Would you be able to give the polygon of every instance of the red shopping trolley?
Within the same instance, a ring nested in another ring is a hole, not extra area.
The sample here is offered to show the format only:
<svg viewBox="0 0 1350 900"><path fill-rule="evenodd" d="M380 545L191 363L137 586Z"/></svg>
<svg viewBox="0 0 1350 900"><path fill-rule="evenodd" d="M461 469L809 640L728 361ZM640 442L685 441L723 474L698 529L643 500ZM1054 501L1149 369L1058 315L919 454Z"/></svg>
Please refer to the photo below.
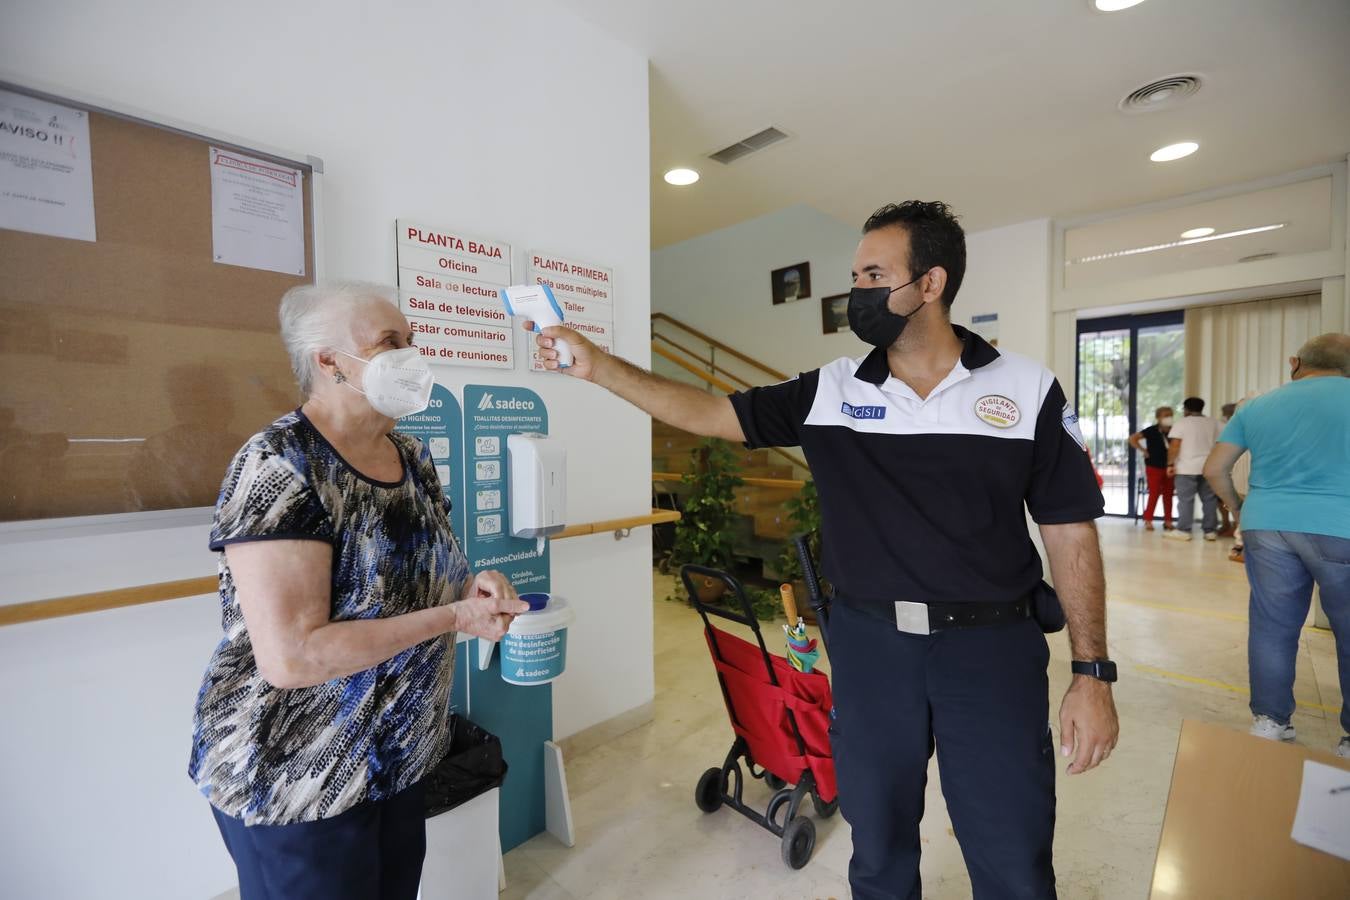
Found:
<svg viewBox="0 0 1350 900"><path fill-rule="evenodd" d="M686 564L680 574L702 620L735 739L721 767L706 770L697 784L695 799L699 808L709 814L726 804L780 838L782 859L790 868L799 869L810 860L817 836L813 819L799 813L808 794L818 816L825 819L837 811L837 788L828 732L832 702L829 678L822 672L804 673L768 651L757 619L740 583L725 572ZM712 606L699 600L691 575L721 580L729 588L727 608ZM763 814L743 801L744 774L765 781L774 791ZM758 646L714 626L708 617L717 616L752 628ZM825 612L814 577L808 576L812 602L824 635Z"/></svg>

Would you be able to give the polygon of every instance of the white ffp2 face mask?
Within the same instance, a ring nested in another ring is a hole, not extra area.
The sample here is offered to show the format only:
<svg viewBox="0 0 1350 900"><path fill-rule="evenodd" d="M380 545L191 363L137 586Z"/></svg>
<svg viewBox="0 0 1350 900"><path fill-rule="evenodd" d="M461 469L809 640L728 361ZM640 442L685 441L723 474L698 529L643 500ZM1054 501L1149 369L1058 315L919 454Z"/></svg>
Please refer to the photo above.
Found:
<svg viewBox="0 0 1350 900"><path fill-rule="evenodd" d="M416 347L384 351L367 360L343 350L337 352L362 361L365 365L361 388L356 388L350 381L344 382L366 396L369 403L378 412L392 418L399 418L421 412L428 407L434 379L428 365Z"/></svg>

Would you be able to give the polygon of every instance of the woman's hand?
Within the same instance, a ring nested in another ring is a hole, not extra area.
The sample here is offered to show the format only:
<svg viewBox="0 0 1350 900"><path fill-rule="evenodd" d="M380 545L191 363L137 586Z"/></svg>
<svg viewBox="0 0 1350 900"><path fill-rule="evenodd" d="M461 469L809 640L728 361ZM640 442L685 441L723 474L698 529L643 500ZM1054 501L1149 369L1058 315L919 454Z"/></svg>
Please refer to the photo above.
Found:
<svg viewBox="0 0 1350 900"><path fill-rule="evenodd" d="M501 640L515 616L529 610L529 605L518 597L517 592L506 577L495 571L482 571L467 582L459 600L452 605L455 611L455 630L493 641Z"/></svg>

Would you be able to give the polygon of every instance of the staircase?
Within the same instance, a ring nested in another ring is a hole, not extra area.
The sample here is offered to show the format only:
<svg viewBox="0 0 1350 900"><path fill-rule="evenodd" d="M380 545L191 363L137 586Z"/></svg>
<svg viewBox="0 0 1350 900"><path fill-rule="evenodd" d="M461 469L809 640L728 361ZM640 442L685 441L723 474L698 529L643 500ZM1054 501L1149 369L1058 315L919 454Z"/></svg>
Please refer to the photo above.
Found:
<svg viewBox="0 0 1350 900"><path fill-rule="evenodd" d="M799 495L805 462L782 450L747 450L737 445L730 447L740 464L740 474L748 483L736 490L735 508L743 519L733 538L737 555L761 559L769 563L777 559L793 530L785 503ZM718 393L755 384L766 384L783 380L783 374L664 314L653 314L653 354L677 367L670 374ZM653 492L681 494L685 490L678 477L692 469L691 451L704 439L653 419L652 424ZM671 340L666 334L656 332L660 321L663 333L678 329L680 341ZM689 343L703 343L697 351L687 348ZM720 364L716 353L723 351Z"/></svg>

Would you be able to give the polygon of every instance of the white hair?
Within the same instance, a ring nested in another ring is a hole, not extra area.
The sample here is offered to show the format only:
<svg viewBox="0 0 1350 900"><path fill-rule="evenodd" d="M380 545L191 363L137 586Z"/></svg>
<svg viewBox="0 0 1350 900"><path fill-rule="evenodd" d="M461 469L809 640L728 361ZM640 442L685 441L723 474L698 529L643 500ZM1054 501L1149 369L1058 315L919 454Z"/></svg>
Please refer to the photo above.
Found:
<svg viewBox="0 0 1350 900"><path fill-rule="evenodd" d="M281 299L279 315L281 336L303 397L308 398L312 389L316 372L315 353L349 343L350 339L344 329L357 311L373 303L386 302L397 306L396 292L391 288L377 283L357 281L337 281L296 286L287 291Z"/></svg>

